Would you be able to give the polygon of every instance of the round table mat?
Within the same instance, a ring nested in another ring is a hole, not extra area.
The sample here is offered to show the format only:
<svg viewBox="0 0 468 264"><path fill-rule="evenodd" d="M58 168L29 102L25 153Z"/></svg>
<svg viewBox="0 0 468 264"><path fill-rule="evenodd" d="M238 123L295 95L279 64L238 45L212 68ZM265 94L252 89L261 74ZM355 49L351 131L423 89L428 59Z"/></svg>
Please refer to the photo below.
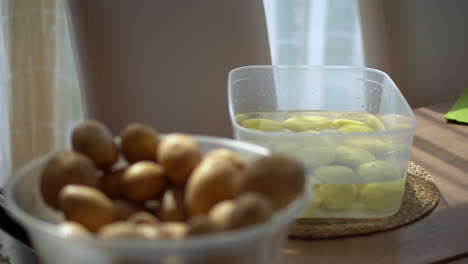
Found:
<svg viewBox="0 0 468 264"><path fill-rule="evenodd" d="M324 218L296 219L289 231L289 237L293 238L308 239L322 239L358 235L384 231L396 228L410 223L422 218L434 209L439 199L439 191L432 178L422 167L410 161L408 165L408 169L407 178L403 200L400 210L395 214L391 216L383 218L365 219L335 218Z"/></svg>

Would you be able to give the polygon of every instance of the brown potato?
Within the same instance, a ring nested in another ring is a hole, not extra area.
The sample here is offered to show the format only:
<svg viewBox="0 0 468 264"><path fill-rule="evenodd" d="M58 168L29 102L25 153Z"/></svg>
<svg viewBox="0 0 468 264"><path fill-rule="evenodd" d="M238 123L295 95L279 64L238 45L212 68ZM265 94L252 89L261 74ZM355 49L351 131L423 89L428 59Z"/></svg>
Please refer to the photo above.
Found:
<svg viewBox="0 0 468 264"><path fill-rule="evenodd" d="M236 229L246 227L252 225L261 223L266 221L272 216L273 212L273 205L271 201L263 195L253 192L243 193L239 198L236 199L236 205L229 218L227 224L227 229Z"/></svg>
<svg viewBox="0 0 468 264"><path fill-rule="evenodd" d="M185 221L187 217L186 211L184 203L184 193L182 187L173 185L166 189L162 197L160 205L158 208L157 213L158 218L164 221Z"/></svg>
<svg viewBox="0 0 468 264"><path fill-rule="evenodd" d="M131 222L138 225L139 224L144 224L155 225L159 223L159 221L157 217L150 213L145 211L138 211L131 215L127 220L129 222Z"/></svg>
<svg viewBox="0 0 468 264"><path fill-rule="evenodd" d="M235 187L234 182L241 174L240 170L230 162L217 159L208 159L203 161L193 172L186 186L185 199L185 205L191 216L203 214L207 214L213 205L223 200L235 198Z"/></svg>
<svg viewBox="0 0 468 264"><path fill-rule="evenodd" d="M86 237L90 236L90 232L82 225L76 222L70 221L64 221L66 222L61 222L59 225L59 232L61 236L68 237L77 236Z"/></svg>
<svg viewBox="0 0 468 264"><path fill-rule="evenodd" d="M124 200L114 200L113 203L114 209L114 213L116 220L126 220L132 215L137 212L141 209L138 205L136 205Z"/></svg>
<svg viewBox="0 0 468 264"><path fill-rule="evenodd" d="M244 169L244 164L240 158L230 150L228 149L222 148L218 148L220 149L215 149L205 154L204 159L217 158L229 161L233 163L234 165L240 169Z"/></svg>
<svg viewBox="0 0 468 264"><path fill-rule="evenodd" d="M188 227L187 229L186 236L196 236L219 232L221 229L206 216L202 215L197 216L193 217L187 223Z"/></svg>
<svg viewBox="0 0 468 264"><path fill-rule="evenodd" d="M177 240L182 239L186 236L188 229L188 228L187 224L180 222L163 222L165 223L161 223L158 227L161 232L161 238L169 239L173 239Z"/></svg>
<svg viewBox="0 0 468 264"><path fill-rule="evenodd" d="M86 155L94 162L99 169L105 169L109 168L117 161L119 153L111 132L104 124L94 120L86 120L73 129L72 140L73 149L76 151Z"/></svg>
<svg viewBox="0 0 468 264"><path fill-rule="evenodd" d="M60 207L63 211L67 220L78 222L84 226L90 231L95 232L99 230L103 226L111 222L115 219L113 203L103 193L96 189L91 187L79 185L67 185L59 192L59 201Z"/></svg>
<svg viewBox="0 0 468 264"><path fill-rule="evenodd" d="M160 236L160 231L156 227L145 225L136 225L130 222L115 222L110 224L109 224L100 229L97 235L101 238L106 239L154 239Z"/></svg>
<svg viewBox="0 0 468 264"><path fill-rule="evenodd" d="M140 161L135 163L125 170L122 179L123 192L127 199L133 202L143 202L159 195L164 189L166 185L166 176L164 170L160 165L150 161Z"/></svg>
<svg viewBox="0 0 468 264"><path fill-rule="evenodd" d="M121 139L121 150L124 157L129 163L134 163L138 161L148 160L149 161L156 161L157 148L159 143L158 134L152 127L145 125L137 123L133 123L126 126L122 131L120 135Z"/></svg>
<svg viewBox="0 0 468 264"><path fill-rule="evenodd" d="M55 208L58 208L58 196L61 189L68 184L78 184L92 186L96 186L98 180L94 163L87 157L81 154L74 152L67 151L57 154L48 161L43 169L40 181L40 188L42 197L47 204Z"/></svg>
<svg viewBox="0 0 468 264"><path fill-rule="evenodd" d="M110 198L114 199L123 198L123 192L122 181L123 173L125 172L125 168L124 168L113 171L111 171L105 172L103 176L99 178L98 184L98 188L105 194Z"/></svg>
<svg viewBox="0 0 468 264"><path fill-rule="evenodd" d="M209 212L208 217L209 218L211 222L215 223L219 228L224 230L228 229L229 222L236 207L236 202L233 200L224 200L214 205Z"/></svg>
<svg viewBox="0 0 468 264"><path fill-rule="evenodd" d="M263 194L273 202L275 210L281 209L285 207L300 194L301 194L304 187L305 181L304 171L302 167L298 162L286 157L278 155L274 155L266 157L262 157L256 160L247 166L245 172L237 183L237 193L240 194L248 192L257 192Z"/></svg>
<svg viewBox="0 0 468 264"><path fill-rule="evenodd" d="M177 184L185 184L193 170L198 164L201 161L202 157L198 144L189 136L179 133L172 133L164 138L159 145L157 155L159 163L164 167L170 180Z"/></svg>

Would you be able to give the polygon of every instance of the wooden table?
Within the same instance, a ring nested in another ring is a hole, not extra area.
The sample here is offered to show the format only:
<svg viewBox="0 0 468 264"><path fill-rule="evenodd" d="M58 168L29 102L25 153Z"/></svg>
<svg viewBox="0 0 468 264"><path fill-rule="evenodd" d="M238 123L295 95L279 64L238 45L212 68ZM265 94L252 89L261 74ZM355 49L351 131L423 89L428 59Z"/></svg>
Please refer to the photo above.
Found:
<svg viewBox="0 0 468 264"><path fill-rule="evenodd" d="M291 264L302 263L440 263L452 262L457 263L468 263L468 125L448 123L443 117L453 104L452 102L428 107L420 108L414 110L418 123L414 138L411 159L416 163L422 166L433 176L440 191L440 198L439 203L432 213L417 222L390 231L367 235L335 239L306 241L302 240L289 240L283 250L283 263Z"/></svg>

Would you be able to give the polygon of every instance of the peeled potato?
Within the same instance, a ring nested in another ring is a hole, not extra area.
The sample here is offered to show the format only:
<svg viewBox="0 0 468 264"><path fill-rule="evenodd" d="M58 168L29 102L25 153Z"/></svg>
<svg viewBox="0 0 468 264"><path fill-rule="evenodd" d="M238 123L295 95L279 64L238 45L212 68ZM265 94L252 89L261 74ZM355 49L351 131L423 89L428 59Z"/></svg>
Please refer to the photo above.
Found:
<svg viewBox="0 0 468 264"><path fill-rule="evenodd" d="M151 161L156 161L157 148L159 143L158 135L156 131L151 127L143 124L134 123L126 126L121 133L121 147L122 153L125 159L130 163L134 163L138 161L148 160Z"/></svg>
<svg viewBox="0 0 468 264"><path fill-rule="evenodd" d="M308 218L312 217L315 213L316 210L320 205L322 201L322 197L321 199L318 195L314 195L312 199L309 202L309 203L304 211L300 214L299 218Z"/></svg>
<svg viewBox="0 0 468 264"><path fill-rule="evenodd" d="M249 118L249 114L244 113L242 114L237 114L235 117L236 122L239 124L241 124L241 123Z"/></svg>
<svg viewBox="0 0 468 264"><path fill-rule="evenodd" d="M333 126L337 128L339 128L346 125L354 125L367 126L362 122L350 119L335 119L332 123Z"/></svg>
<svg viewBox="0 0 468 264"><path fill-rule="evenodd" d="M185 204L191 216L202 214L207 214L213 205L223 200L235 198L235 188L234 181L238 179L241 175L241 170L232 163L224 160L206 159L194 170L186 185L185 194Z"/></svg>
<svg viewBox="0 0 468 264"><path fill-rule="evenodd" d="M127 199L133 202L143 202L159 195L164 190L167 181L164 169L160 165L150 161L140 161L135 163L126 169L122 177L122 185L124 194Z"/></svg>
<svg viewBox="0 0 468 264"><path fill-rule="evenodd" d="M123 198L123 191L122 180L123 174L125 171L125 169L120 169L118 170L105 172L103 176L99 178L98 184L98 188L105 194L110 198L116 199L121 198Z"/></svg>
<svg viewBox="0 0 468 264"><path fill-rule="evenodd" d="M337 129L338 132L344 133L348 133L365 132L373 132L373 129L367 126L363 125L359 125L349 124L350 125L345 125Z"/></svg>
<svg viewBox="0 0 468 264"><path fill-rule="evenodd" d="M241 194L249 192L257 192L264 195L273 202L275 210L284 208L298 196L302 193L305 182L304 170L298 162L286 157L278 155L273 155L271 156L259 158L247 166L244 173L238 182L237 193Z"/></svg>
<svg viewBox="0 0 468 264"><path fill-rule="evenodd" d="M368 115L363 121L366 125L370 127L375 131L386 131L385 127L381 121L377 117L372 115Z"/></svg>
<svg viewBox="0 0 468 264"><path fill-rule="evenodd" d="M393 166L389 163L381 160L370 161L359 166L358 171L359 175L364 181L368 182L385 181L389 181L394 180L398 177L397 172Z"/></svg>
<svg viewBox="0 0 468 264"><path fill-rule="evenodd" d="M161 142L158 149L158 154L157 154L159 163L164 167L170 180L177 184L184 184L187 180L194 169L202 159L202 155L198 145L191 137L180 133L173 133L165 137Z"/></svg>
<svg viewBox="0 0 468 264"><path fill-rule="evenodd" d="M227 229L237 229L261 223L267 221L272 216L274 208L272 202L268 198L261 194L253 192L242 193L242 195L236 199L236 206L232 212L227 224Z"/></svg>
<svg viewBox="0 0 468 264"><path fill-rule="evenodd" d="M388 151L390 149L388 144L387 144L383 141L377 138L369 137L353 137L345 140L344 143L345 145L360 148L368 151L373 153L380 152Z"/></svg>
<svg viewBox="0 0 468 264"><path fill-rule="evenodd" d="M119 153L111 132L106 126L99 122L94 120L87 120L75 127L72 134L72 141L73 149L89 157L95 163L98 168L103 169L109 168L117 161Z"/></svg>
<svg viewBox="0 0 468 264"><path fill-rule="evenodd" d="M391 182L371 183L366 184L362 189L360 193L360 199L366 208L374 210L381 210L396 211L400 206L402 199L404 190L405 180L407 178L403 178L403 179Z"/></svg>
<svg viewBox="0 0 468 264"><path fill-rule="evenodd" d="M375 159L373 155L369 152L365 150L353 147L345 146L340 146L336 148L336 163L344 165L353 167L357 167L362 164L371 161Z"/></svg>
<svg viewBox="0 0 468 264"><path fill-rule="evenodd" d="M321 206L328 209L337 210L345 209L349 207L357 197L357 187L353 184L320 184L316 189L316 193L321 199Z"/></svg>
<svg viewBox="0 0 468 264"><path fill-rule="evenodd" d="M222 229L224 230L228 229L229 220L232 218L232 214L236 206L236 202L232 200L224 200L214 205L211 209L208 214L208 218L214 223Z"/></svg>
<svg viewBox="0 0 468 264"><path fill-rule="evenodd" d="M281 131L282 129L281 124L275 121L269 119L259 118L254 118L252 119L248 119L243 121L241 124L243 127L255 130L268 131Z"/></svg>
<svg viewBox="0 0 468 264"><path fill-rule="evenodd" d="M198 216L193 217L188 221L187 226L187 230L186 235L189 236L195 236L204 235L217 232L221 229L206 216L204 215L200 215Z"/></svg>
<svg viewBox="0 0 468 264"><path fill-rule="evenodd" d="M79 185L67 185L60 191L59 198L60 207L64 213L67 220L78 222L91 231L94 232L98 231L101 227L115 220L114 208L112 201L107 198L103 193L96 189L91 187Z"/></svg>
<svg viewBox="0 0 468 264"><path fill-rule="evenodd" d="M320 116L308 116L304 117L293 117L286 120L282 123L282 127L293 131L300 132L311 130L319 130L327 128L331 126L332 122L329 118Z"/></svg>
<svg viewBox="0 0 468 264"><path fill-rule="evenodd" d="M59 224L59 234L65 237L70 237L77 236L86 237L90 236L90 232L82 225L76 222L68 221Z"/></svg>
<svg viewBox="0 0 468 264"><path fill-rule="evenodd" d="M345 183L353 183L357 180L356 174L353 170L348 167L344 166L332 165L334 166L325 166L317 168L314 172L314 176L322 183L332 184Z"/></svg>
<svg viewBox="0 0 468 264"><path fill-rule="evenodd" d="M240 158L234 153L231 150L223 148L218 148L220 149L215 149L211 151L210 151L204 155L204 159L212 159L210 158L222 159L231 162L237 167L241 170L244 166L244 164Z"/></svg>
<svg viewBox="0 0 468 264"><path fill-rule="evenodd" d="M184 193L182 187L175 186L171 186L165 190L163 195L161 201L160 205L157 211L157 216L163 221L186 221L187 215L184 203Z"/></svg>
<svg viewBox="0 0 468 264"><path fill-rule="evenodd" d="M58 154L54 156L46 163L41 175L40 182L40 188L42 197L47 204L55 208L58 208L58 196L61 189L68 184L78 184L90 186L96 186L98 181L96 174L96 169L94 163L86 156L79 153L66 151Z"/></svg>
<svg viewBox="0 0 468 264"><path fill-rule="evenodd" d="M336 143L331 137L319 135L308 138L297 143L298 147L294 152L294 157L298 160L302 162L307 168L313 167L313 168L317 167L324 166L331 164L335 159L335 153Z"/></svg>

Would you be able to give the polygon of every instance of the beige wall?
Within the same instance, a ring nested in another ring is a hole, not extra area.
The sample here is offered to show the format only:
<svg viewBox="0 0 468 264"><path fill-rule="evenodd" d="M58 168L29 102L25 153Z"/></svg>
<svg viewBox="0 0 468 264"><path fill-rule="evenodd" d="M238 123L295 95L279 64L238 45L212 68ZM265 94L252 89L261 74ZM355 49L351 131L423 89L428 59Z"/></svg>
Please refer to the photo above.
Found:
<svg viewBox="0 0 468 264"><path fill-rule="evenodd" d="M121 0L68 0L69 8L71 12L71 34L75 36L74 47L77 51L83 95L86 106L86 116L104 121L116 133L127 123L137 121L149 124L163 132L183 132L222 136L228 137L232 135L227 102L227 80L229 70L239 66L271 63L262 0L199 0L195 1L179 0L164 1L144 0L135 1Z"/></svg>
<svg viewBox="0 0 468 264"><path fill-rule="evenodd" d="M388 72L400 88L412 107L427 105L451 100L457 97L464 88L468 88L468 14L468 1L462 0L359 0L361 21L363 27L365 60L367 66L381 69Z"/></svg>

